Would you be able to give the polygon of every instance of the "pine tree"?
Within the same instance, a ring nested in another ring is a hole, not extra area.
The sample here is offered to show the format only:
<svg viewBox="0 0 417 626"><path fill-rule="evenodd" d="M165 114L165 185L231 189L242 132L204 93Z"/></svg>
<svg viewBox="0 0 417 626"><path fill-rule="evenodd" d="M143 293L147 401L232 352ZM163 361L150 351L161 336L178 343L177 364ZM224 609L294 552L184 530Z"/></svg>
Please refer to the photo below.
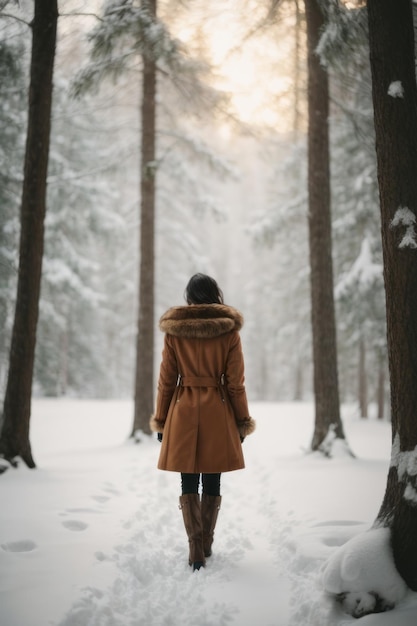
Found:
<svg viewBox="0 0 417 626"><path fill-rule="evenodd" d="M154 404L154 333L155 267L155 188L156 166L156 100L157 88L156 61L152 51L145 49L142 55L143 69L141 115L141 171L140 186L141 190L140 225L140 257L138 315L136 359L134 417L132 431L132 436L139 430L147 434L151 433L149 420ZM156 0L142 0L142 6L149 14L150 23L155 23L157 10Z"/></svg>
<svg viewBox="0 0 417 626"><path fill-rule="evenodd" d="M32 27L33 31L29 97L29 111L21 210L21 224L19 270L16 306L11 345L9 368L3 414L4 419L0 440L0 454L12 462L19 455L30 468L35 467L29 437L33 372L39 304L44 237L44 223L46 208L46 184L49 150L52 94L52 78L54 62L58 13L57 0L36 0Z"/></svg>
<svg viewBox="0 0 417 626"><path fill-rule="evenodd" d="M109 0L105 5L101 21L90 34L91 50L91 61L80 73L74 82L74 93L79 95L109 78L119 81L129 72L133 72L141 86L140 101L141 150L140 183L140 243L138 247L139 270L139 286L137 304L138 313L135 388L135 414L131 434L138 430L149 433L149 418L153 408L154 339L155 229L156 176L163 176L163 181L158 190L164 200L161 210L164 219L178 223L187 206L178 201L186 189L194 205L198 207L202 194L200 188L193 194L192 184L196 185L196 181L183 182L191 169L184 166L184 154L187 160L212 161L219 171L221 159L207 150L202 143L185 134L181 126L180 118L205 107L212 106L218 101L214 90L207 88L199 79L201 67L186 56L178 42L171 37L165 25L156 16L156 2L137 3L133 1ZM176 226L169 235L177 241L184 240L184 229ZM158 129L158 154L156 150L156 108L158 108L158 119L163 120L165 127ZM191 248L179 251L187 258L193 252ZM156 81L162 96L156 101ZM186 122L190 129L190 117ZM180 171L172 171L178 166Z"/></svg>
<svg viewBox="0 0 417 626"><path fill-rule="evenodd" d="M411 589L417 590L417 475L416 471L417 429L416 423L417 405L417 236L416 232L417 210L417 147L415 139L417 135L417 92L414 56L414 39L411 0L368 0L368 16L373 98L381 216L386 303L392 422L392 454L385 495L376 523L391 528L391 540L396 568Z"/></svg>
<svg viewBox="0 0 417 626"><path fill-rule="evenodd" d="M314 379L315 407L315 427L311 446L312 450L321 450L324 454L331 455L331 446L334 439L346 440L340 415L335 316L333 292L333 272L330 205L329 137L328 132L329 98L327 73L321 65L316 52L320 32L323 25L323 16L317 0L305 0L307 31L308 65L308 109L309 113L308 146L309 235L310 253Z"/></svg>

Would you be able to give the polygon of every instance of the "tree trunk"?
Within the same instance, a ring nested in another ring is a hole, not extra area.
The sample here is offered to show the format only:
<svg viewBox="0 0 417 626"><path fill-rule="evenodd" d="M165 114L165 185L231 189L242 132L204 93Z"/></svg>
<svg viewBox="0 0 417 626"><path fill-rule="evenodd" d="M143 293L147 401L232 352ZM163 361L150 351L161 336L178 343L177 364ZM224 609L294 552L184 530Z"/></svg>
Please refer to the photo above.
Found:
<svg viewBox="0 0 417 626"><path fill-rule="evenodd" d="M293 401L301 401L303 397L303 361L299 356L296 361L295 370L295 383L294 396Z"/></svg>
<svg viewBox="0 0 417 626"><path fill-rule="evenodd" d="M68 383L68 351L69 345L68 334L68 319L66 325L61 334L60 339L59 369L58 375L57 386L57 396L63 396L67 393Z"/></svg>
<svg viewBox="0 0 417 626"><path fill-rule="evenodd" d="M35 467L29 437L33 372L39 304L44 237L44 222L46 207L46 184L49 150L52 95L52 82L58 13L57 0L35 0L30 78L28 123L22 195L19 269L15 315L12 334L9 367L3 414L4 420L0 440L0 454L11 461L19 455L30 468Z"/></svg>
<svg viewBox="0 0 417 626"><path fill-rule="evenodd" d="M359 356L358 379L358 396L360 413L362 418L368 418L368 404L367 383L366 360L366 353L365 342L362 336L359 343Z"/></svg>
<svg viewBox="0 0 417 626"><path fill-rule="evenodd" d="M417 591L417 474L415 469L417 460L417 322L417 239L415 230L417 210L417 92L415 75L412 6L412 0L368 0L368 14L373 97L381 215L387 321L388 353L390 378L393 449L385 496L376 521L390 527L394 558L397 569L410 588Z"/></svg>
<svg viewBox="0 0 417 626"><path fill-rule="evenodd" d="M132 431L132 437L138 429L150 435L149 420L153 410L154 396L154 288L155 260L154 255L155 223L155 179L156 173L155 150L156 110L156 64L151 51L143 53L143 86L141 116L142 135L141 150L141 200L140 251L138 321L136 362L134 419ZM142 5L146 7L151 17L155 20L156 14L156 0L143 0Z"/></svg>
<svg viewBox="0 0 417 626"><path fill-rule="evenodd" d="M378 366L377 396L377 418L382 420L384 418L385 398L385 366L384 359L380 358Z"/></svg>
<svg viewBox="0 0 417 626"><path fill-rule="evenodd" d="M293 131L295 138L298 138L300 130L301 115L300 106L300 96L301 90L300 86L301 80L300 70L301 52L302 47L301 42L302 31L301 24L302 23L300 5L299 0L295 0L295 34L294 57L294 86L293 90L294 94L294 104Z"/></svg>
<svg viewBox="0 0 417 626"><path fill-rule="evenodd" d="M334 307L330 202L329 144L328 122L329 108L328 78L315 51L317 46L323 19L317 0L305 0L308 58L308 112L309 118L308 141L308 182L309 204L308 211L310 255L313 352L315 407L315 428L311 446L312 450L320 450L325 439L332 433L334 437L344 439L344 434L340 414L337 365L335 317Z"/></svg>

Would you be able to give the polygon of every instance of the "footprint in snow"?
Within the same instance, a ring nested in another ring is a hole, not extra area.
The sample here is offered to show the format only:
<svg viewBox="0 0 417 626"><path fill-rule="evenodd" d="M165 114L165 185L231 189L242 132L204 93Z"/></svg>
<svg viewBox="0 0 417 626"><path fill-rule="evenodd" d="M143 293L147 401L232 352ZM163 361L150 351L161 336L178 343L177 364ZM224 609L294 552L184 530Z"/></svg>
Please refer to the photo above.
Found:
<svg viewBox="0 0 417 626"><path fill-rule="evenodd" d="M88 524L84 522L76 520L70 520L63 522L62 525L69 530L74 531L82 531L88 528Z"/></svg>
<svg viewBox="0 0 417 626"><path fill-rule="evenodd" d="M340 526L351 526L362 525L365 523L361 521L349 520L332 520L330 521L326 521L317 523L312 525L313 527Z"/></svg>
<svg viewBox="0 0 417 626"><path fill-rule="evenodd" d="M105 561L111 561L113 560L112 557L111 557L107 555L103 552L102 551L98 551L94 553L94 555L98 561L102 562Z"/></svg>
<svg viewBox="0 0 417 626"><path fill-rule="evenodd" d="M94 500L99 503L103 503L107 502L110 498L107 496L102 496L99 495L95 496L91 496L93 500Z"/></svg>
<svg viewBox="0 0 417 626"><path fill-rule="evenodd" d="M2 549L7 552L29 552L34 550L37 548L37 544L31 540L21 540L19 541L10 542L5 544L1 544Z"/></svg>
<svg viewBox="0 0 417 626"><path fill-rule="evenodd" d="M104 484L103 491L112 495L118 496L119 494L120 496L120 491L116 489L112 483L107 482L107 483Z"/></svg>
<svg viewBox="0 0 417 626"><path fill-rule="evenodd" d="M70 508L66 509L64 513L61 513L61 515L65 515L68 513L94 513L92 514L101 513L102 512L97 509L89 508L85 507L81 507L79 508Z"/></svg>

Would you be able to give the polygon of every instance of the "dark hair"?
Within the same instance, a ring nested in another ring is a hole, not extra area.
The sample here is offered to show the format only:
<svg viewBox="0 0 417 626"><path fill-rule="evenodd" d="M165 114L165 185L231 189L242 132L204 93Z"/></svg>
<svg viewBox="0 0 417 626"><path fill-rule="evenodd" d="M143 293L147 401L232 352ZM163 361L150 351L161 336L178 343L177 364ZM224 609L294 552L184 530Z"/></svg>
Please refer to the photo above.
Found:
<svg viewBox="0 0 417 626"><path fill-rule="evenodd" d="M185 290L184 296L188 304L223 304L223 293L214 279L207 275L198 273L191 277Z"/></svg>

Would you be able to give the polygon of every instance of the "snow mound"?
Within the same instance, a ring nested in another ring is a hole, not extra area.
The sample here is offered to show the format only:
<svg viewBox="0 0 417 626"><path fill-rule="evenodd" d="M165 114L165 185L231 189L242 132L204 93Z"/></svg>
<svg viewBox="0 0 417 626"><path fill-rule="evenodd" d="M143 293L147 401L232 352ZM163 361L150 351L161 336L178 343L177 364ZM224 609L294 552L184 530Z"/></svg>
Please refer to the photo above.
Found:
<svg viewBox="0 0 417 626"><path fill-rule="evenodd" d="M407 586L395 568L390 542L390 529L381 527L371 529L354 537L336 551L323 566L322 575L322 584L328 593L337 595L342 602L345 611L355 617L359 617L368 613L384 611L392 608L406 596Z"/></svg>

